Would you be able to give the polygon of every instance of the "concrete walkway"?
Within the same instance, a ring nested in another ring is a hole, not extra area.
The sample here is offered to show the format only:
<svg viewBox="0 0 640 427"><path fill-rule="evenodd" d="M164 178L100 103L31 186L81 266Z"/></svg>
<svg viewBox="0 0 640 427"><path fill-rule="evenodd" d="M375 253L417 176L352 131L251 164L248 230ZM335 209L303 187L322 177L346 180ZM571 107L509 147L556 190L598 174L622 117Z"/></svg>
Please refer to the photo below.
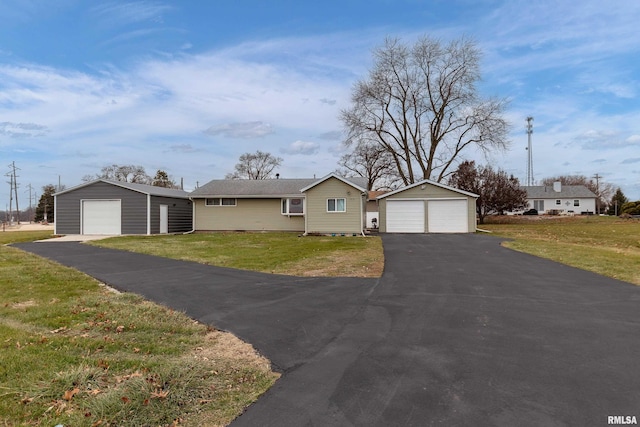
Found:
<svg viewBox="0 0 640 427"><path fill-rule="evenodd" d="M521 426L607 425L607 415L640 415L640 288L635 286L502 248L495 237L476 235L383 235L386 263L382 279L297 278L231 270L69 243L57 245L23 244L15 245L77 268L118 289L140 293L150 299L184 311L196 319L230 331L254 345L285 374L274 386L231 425L238 426L389 426L394 425Z"/></svg>

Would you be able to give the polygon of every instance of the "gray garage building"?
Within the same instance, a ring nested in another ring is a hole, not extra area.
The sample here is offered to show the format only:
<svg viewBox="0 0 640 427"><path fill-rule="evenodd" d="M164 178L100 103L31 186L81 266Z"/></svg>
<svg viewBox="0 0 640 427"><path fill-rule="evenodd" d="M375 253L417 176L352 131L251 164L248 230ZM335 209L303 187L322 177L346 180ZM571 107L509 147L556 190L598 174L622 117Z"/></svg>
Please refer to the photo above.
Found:
<svg viewBox="0 0 640 427"><path fill-rule="evenodd" d="M128 234L156 234L186 232L192 230L192 204L186 191L146 185L99 179L54 194L55 206L55 226L54 233L62 235L77 234L113 235Z"/></svg>
<svg viewBox="0 0 640 427"><path fill-rule="evenodd" d="M428 180L424 180L382 195L376 198L379 205L379 228L381 232L396 233L472 233L476 231L476 202L478 195Z"/></svg>

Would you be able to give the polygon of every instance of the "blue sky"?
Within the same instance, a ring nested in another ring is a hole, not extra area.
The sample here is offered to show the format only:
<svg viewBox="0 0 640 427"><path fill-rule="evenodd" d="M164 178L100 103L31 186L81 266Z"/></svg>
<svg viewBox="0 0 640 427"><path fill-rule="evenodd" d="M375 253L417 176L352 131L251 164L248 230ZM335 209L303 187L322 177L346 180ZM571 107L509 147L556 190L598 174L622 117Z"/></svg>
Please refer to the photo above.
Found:
<svg viewBox="0 0 640 427"><path fill-rule="evenodd" d="M525 181L527 168L525 117L534 116L534 179L570 174L601 175L605 181L620 187L630 199L640 200L640 1L569 1L465 0L441 1L402 0L282 1L158 1L0 0L0 171L4 175L13 160L19 168L20 206L26 208L28 183L38 190L47 183L76 186L84 175L97 173L103 165L114 164L142 164L150 175L162 168L189 189L230 172L241 153L263 150L283 158L281 177L322 176L334 170L345 149L341 146L339 112L348 106L352 84L366 75L371 63L371 51L389 35L410 42L425 34L445 41L465 36L473 38L483 52L481 92L487 96L507 97L511 103L506 115L512 125L510 150L485 159L470 151L465 157L501 168ZM0 186L0 208L8 204L9 183Z"/></svg>

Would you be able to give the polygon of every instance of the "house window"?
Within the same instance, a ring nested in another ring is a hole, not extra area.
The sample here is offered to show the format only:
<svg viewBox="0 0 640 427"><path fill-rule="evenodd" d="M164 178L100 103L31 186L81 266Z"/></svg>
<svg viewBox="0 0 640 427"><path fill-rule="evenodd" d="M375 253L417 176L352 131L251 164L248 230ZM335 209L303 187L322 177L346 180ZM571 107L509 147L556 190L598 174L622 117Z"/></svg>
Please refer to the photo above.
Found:
<svg viewBox="0 0 640 427"><path fill-rule="evenodd" d="M574 199L574 206L580 206L580 202L577 198L575 201Z"/></svg>
<svg viewBox="0 0 640 427"><path fill-rule="evenodd" d="M327 199L327 212L346 212L346 199L344 198L331 198Z"/></svg>
<svg viewBox="0 0 640 427"><path fill-rule="evenodd" d="M304 198L287 198L282 200L282 209L281 213L284 215L304 215Z"/></svg>
<svg viewBox="0 0 640 427"><path fill-rule="evenodd" d="M557 199L555 203L557 205L561 205L561 200L559 199Z"/></svg>
<svg viewBox="0 0 640 427"><path fill-rule="evenodd" d="M208 206L236 206L238 201L234 198L206 198L205 201L205 205Z"/></svg>

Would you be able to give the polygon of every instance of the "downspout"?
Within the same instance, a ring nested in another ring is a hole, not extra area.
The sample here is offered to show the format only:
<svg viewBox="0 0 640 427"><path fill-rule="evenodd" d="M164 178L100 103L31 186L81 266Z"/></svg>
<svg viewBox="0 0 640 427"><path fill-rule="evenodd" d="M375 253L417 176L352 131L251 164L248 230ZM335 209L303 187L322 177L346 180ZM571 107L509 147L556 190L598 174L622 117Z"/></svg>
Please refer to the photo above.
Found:
<svg viewBox="0 0 640 427"><path fill-rule="evenodd" d="M57 235L57 223L58 225L57 217L58 219L57 212L57 195L54 195L54 235Z"/></svg>
<svg viewBox="0 0 640 427"><path fill-rule="evenodd" d="M303 208L304 216L305 230L303 234L303 236L307 236L308 234L308 226L307 222L308 218L307 203L306 198L307 200L306 194L305 192L304 196L305 196L303 200Z"/></svg>
<svg viewBox="0 0 640 427"><path fill-rule="evenodd" d="M147 235L151 235L151 195L147 193Z"/></svg>
<svg viewBox="0 0 640 427"><path fill-rule="evenodd" d="M366 205L368 196L368 192L363 192L361 195L360 211L361 233L362 237L366 237L364 226L364 216L365 214L363 210L363 204Z"/></svg>
<svg viewBox="0 0 640 427"><path fill-rule="evenodd" d="M191 201L192 207L192 229L189 231L183 233L183 235L195 233L195 204L194 200L190 197L187 198Z"/></svg>

